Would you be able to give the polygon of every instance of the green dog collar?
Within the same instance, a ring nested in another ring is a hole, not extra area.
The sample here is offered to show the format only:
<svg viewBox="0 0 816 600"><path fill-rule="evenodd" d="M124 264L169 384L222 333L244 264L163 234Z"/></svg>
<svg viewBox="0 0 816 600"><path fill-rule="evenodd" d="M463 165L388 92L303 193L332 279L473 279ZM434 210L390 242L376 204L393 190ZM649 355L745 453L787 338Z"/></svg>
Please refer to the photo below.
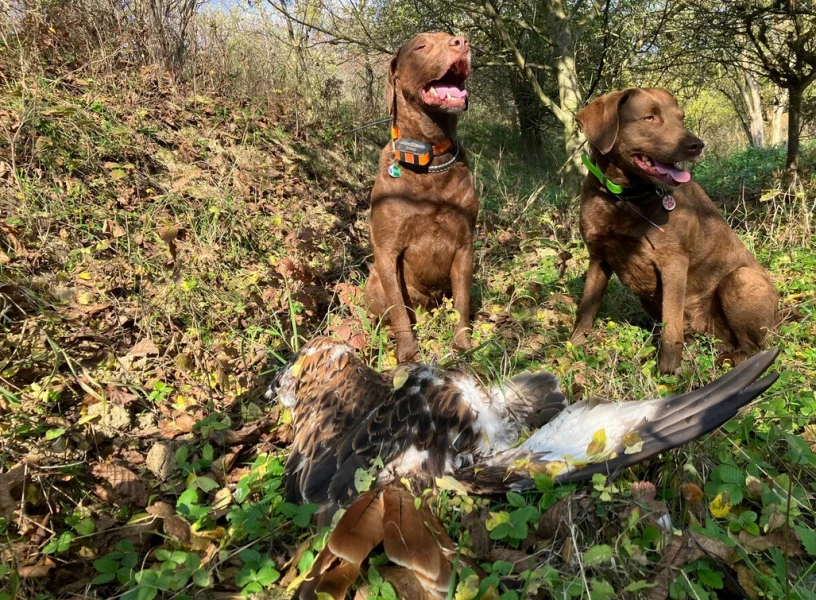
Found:
<svg viewBox="0 0 816 600"><path fill-rule="evenodd" d="M605 177L599 168L591 161L587 155L582 155L582 160L587 168L608 190L614 194L621 194L625 189L621 186L614 183Z"/></svg>

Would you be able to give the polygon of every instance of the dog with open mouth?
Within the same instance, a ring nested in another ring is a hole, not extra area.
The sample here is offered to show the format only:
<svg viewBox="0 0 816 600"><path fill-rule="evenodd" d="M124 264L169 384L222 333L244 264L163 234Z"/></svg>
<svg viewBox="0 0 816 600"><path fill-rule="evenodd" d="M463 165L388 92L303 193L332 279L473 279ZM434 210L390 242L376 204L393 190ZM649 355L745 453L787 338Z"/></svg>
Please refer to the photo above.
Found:
<svg viewBox="0 0 816 600"><path fill-rule="evenodd" d="M662 373L676 372L680 367L684 337L691 333L710 333L721 341L721 347L735 363L760 349L777 319L778 295L766 271L728 225L714 203L680 163L697 159L705 144L685 128L684 115L675 98L665 89L642 88L613 92L597 98L578 113L577 120L592 149L583 159L589 171L581 187L580 230L591 259L571 341L577 344L586 341L612 273L616 274L623 284L637 294L644 308L657 322L663 322L658 366Z"/></svg>
<svg viewBox="0 0 816 600"><path fill-rule="evenodd" d="M374 261L365 289L367 310L376 317L387 317L395 336L399 363L418 358L418 347L412 328L418 306L430 311L446 294L452 293L454 307L460 313L453 344L459 350L470 347L470 296L474 255L473 238L478 209L477 193L464 150L455 138L458 116L468 105L468 92L465 86L470 73L471 60L469 42L465 38L444 33L423 33L404 43L390 62L386 84L386 99L392 119L391 142L383 148L371 197L370 232Z"/></svg>

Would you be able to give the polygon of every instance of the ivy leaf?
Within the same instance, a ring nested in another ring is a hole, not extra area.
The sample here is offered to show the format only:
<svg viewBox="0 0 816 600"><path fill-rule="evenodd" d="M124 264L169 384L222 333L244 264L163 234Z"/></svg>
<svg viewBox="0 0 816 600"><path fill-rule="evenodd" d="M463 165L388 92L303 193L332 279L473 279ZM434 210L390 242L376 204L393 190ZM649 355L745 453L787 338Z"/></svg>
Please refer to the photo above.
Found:
<svg viewBox="0 0 816 600"><path fill-rule="evenodd" d="M816 557L816 532L803 526L795 526L794 528L806 552L812 557Z"/></svg>
<svg viewBox="0 0 816 600"><path fill-rule="evenodd" d="M588 444L587 451L587 455L590 457L596 456L602 453L606 449L607 437L604 429L602 428L595 432L590 443Z"/></svg>
<svg viewBox="0 0 816 600"><path fill-rule="evenodd" d="M723 589L723 580L719 574L709 569L700 569L697 573L700 583L710 589Z"/></svg>
<svg viewBox="0 0 816 600"><path fill-rule="evenodd" d="M727 492L719 492L709 504L709 508L712 515L716 518L724 518L730 512L732 505L729 496Z"/></svg>
<svg viewBox="0 0 816 600"><path fill-rule="evenodd" d="M375 476L366 469L361 467L356 470L354 477L354 485L358 493L362 493L368 491L375 479Z"/></svg>
<svg viewBox="0 0 816 600"><path fill-rule="evenodd" d="M219 487L219 485L216 481L211 478L204 476L196 476L192 482L192 485L196 486L204 492L207 493Z"/></svg>
<svg viewBox="0 0 816 600"><path fill-rule="evenodd" d="M377 569L372 567L368 572L368 577L369 583L376 586L380 585L384 581L381 575Z"/></svg>
<svg viewBox="0 0 816 600"><path fill-rule="evenodd" d="M407 369L403 367L397 369L394 373L393 378L393 385L394 389L400 389L404 386L407 381L409 377L409 373Z"/></svg>
<svg viewBox="0 0 816 600"><path fill-rule="evenodd" d="M522 495L516 492L507 492L506 496L509 504L516 508L520 508L526 506L527 503Z"/></svg>
<svg viewBox="0 0 816 600"><path fill-rule="evenodd" d="M638 433L633 430L622 438L622 443L624 447L624 454L635 454L641 452L643 447L644 441Z"/></svg>
<svg viewBox="0 0 816 600"><path fill-rule="evenodd" d="M304 573L309 571L314 563L315 559L315 554L307 549L301 556L298 562L298 569L300 573Z"/></svg>
<svg viewBox="0 0 816 600"><path fill-rule="evenodd" d="M60 437L67 431L63 428L54 428L56 429L51 429L46 432L45 437L48 440L52 440Z"/></svg>
<svg viewBox="0 0 816 600"><path fill-rule="evenodd" d="M633 592L654 587L658 584L656 583L650 583L644 580L639 580L630 584L623 589L624 592Z"/></svg>
<svg viewBox="0 0 816 600"><path fill-rule="evenodd" d="M95 585L101 585L109 583L116 578L116 572L107 572L105 573L101 573L92 579L91 583Z"/></svg>
<svg viewBox="0 0 816 600"><path fill-rule="evenodd" d="M93 564L94 568L101 574L115 574L120 565L119 561L111 555L106 555L94 561Z"/></svg>
<svg viewBox="0 0 816 600"><path fill-rule="evenodd" d="M78 534L83 536L87 536L93 534L95 530L95 522L90 518L86 518L79 521L74 527Z"/></svg>
<svg viewBox="0 0 816 600"><path fill-rule="evenodd" d="M491 512L489 517L485 524L487 530L492 531L497 528L500 524L510 523L510 517L508 513L504 512Z"/></svg>
<svg viewBox="0 0 816 600"><path fill-rule="evenodd" d="M388 582L384 582L379 588L379 594L382 600L398 600L396 593L392 585Z"/></svg>
<svg viewBox="0 0 816 600"><path fill-rule="evenodd" d="M594 546L585 553L583 557L584 566L593 566L610 561L613 557L613 550L609 545L603 544L602 545Z"/></svg>
<svg viewBox="0 0 816 600"><path fill-rule="evenodd" d="M257 572L256 577L256 581L264 587L269 586L280 578L280 573L276 570L269 566L267 566L262 568Z"/></svg>
<svg viewBox="0 0 816 600"><path fill-rule="evenodd" d="M591 600L606 600L615 597L615 590L609 583L604 580L596 579L592 579L592 590L590 594Z"/></svg>

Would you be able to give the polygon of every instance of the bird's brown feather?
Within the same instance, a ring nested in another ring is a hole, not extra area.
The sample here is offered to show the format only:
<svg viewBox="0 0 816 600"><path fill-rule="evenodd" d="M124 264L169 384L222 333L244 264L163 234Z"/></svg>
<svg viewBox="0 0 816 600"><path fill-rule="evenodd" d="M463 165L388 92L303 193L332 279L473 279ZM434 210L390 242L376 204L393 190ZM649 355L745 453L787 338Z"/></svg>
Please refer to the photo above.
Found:
<svg viewBox="0 0 816 600"><path fill-rule="evenodd" d="M383 541L384 531L384 504L382 490L373 490L359 497L347 510L340 519L328 541L327 546L333 554L349 562L359 566L376 546Z"/></svg>
<svg viewBox="0 0 816 600"><path fill-rule="evenodd" d="M332 554L328 548L324 548L316 558L309 576L299 589L297 593L298 600L316 600L318 592L329 595L333 600L344 600L349 589L359 576L359 568L355 565L347 562Z"/></svg>
<svg viewBox="0 0 816 600"><path fill-rule="evenodd" d="M396 486L390 486L383 491L384 505L384 545L386 554L392 562L421 574L430 580L434 580L439 576L442 559L438 544L424 521L422 512L415 507L413 495L403 488Z"/></svg>

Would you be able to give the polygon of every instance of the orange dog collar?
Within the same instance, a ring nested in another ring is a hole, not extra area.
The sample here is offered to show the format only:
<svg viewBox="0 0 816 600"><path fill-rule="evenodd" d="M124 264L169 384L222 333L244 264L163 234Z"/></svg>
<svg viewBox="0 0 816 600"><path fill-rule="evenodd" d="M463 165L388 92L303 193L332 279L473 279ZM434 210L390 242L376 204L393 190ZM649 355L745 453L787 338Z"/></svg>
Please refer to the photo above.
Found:
<svg viewBox="0 0 816 600"><path fill-rule="evenodd" d="M434 145L424 142L408 138L404 138L400 136L400 132L398 126L392 125L391 129L392 145L395 159L399 162L408 165L422 167L428 167L435 156L441 155L447 152L454 144L453 140L449 138L440 144Z"/></svg>

